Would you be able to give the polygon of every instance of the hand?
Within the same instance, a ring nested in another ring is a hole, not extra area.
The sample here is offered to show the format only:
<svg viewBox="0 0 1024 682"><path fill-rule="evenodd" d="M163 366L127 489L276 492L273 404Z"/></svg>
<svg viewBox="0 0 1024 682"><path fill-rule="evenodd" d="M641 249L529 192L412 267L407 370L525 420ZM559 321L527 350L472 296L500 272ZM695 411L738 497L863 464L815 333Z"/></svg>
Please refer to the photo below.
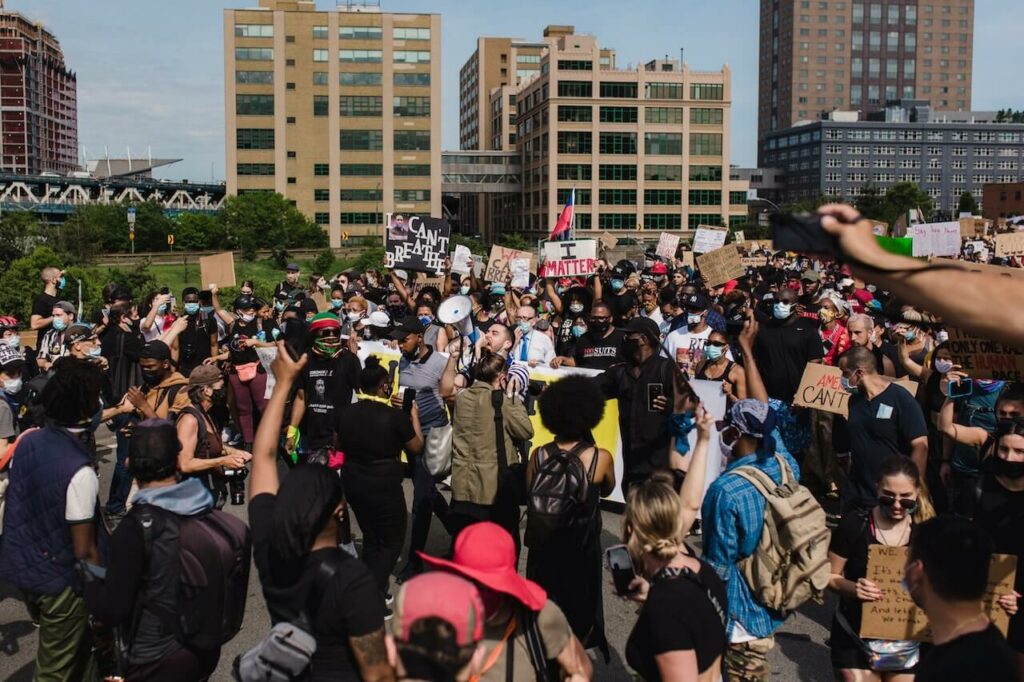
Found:
<svg viewBox="0 0 1024 682"><path fill-rule="evenodd" d="M212 356L203 360L202 364L207 365L213 365L218 362L219 356Z"/></svg>
<svg viewBox="0 0 1024 682"><path fill-rule="evenodd" d="M251 348L255 347L260 343L258 339L252 338L242 339L241 342L244 348Z"/></svg>
<svg viewBox="0 0 1024 682"><path fill-rule="evenodd" d="M1018 610L1018 601L1021 596L1018 592L1014 591L1000 596L996 603L1010 616L1014 616Z"/></svg>
<svg viewBox="0 0 1024 682"><path fill-rule="evenodd" d="M286 438L285 443L285 448L286 452L290 452L294 451L295 447L295 438Z"/></svg>
<svg viewBox="0 0 1024 682"><path fill-rule="evenodd" d="M534 368L535 367L539 364L539 360L528 360L527 364L530 368Z"/></svg>
<svg viewBox="0 0 1024 682"><path fill-rule="evenodd" d="M183 316L175 319L174 323L171 326L170 331L174 331L180 334L186 330L188 326L188 318Z"/></svg>
<svg viewBox="0 0 1024 682"><path fill-rule="evenodd" d="M663 395L659 395L653 399L653 406L656 412L666 412L668 407L668 401L667 397Z"/></svg>
<svg viewBox="0 0 1024 682"><path fill-rule="evenodd" d="M734 385L731 381L725 380L722 384L723 391L727 397L731 398L733 401L738 400L734 392Z"/></svg>
<svg viewBox="0 0 1024 682"><path fill-rule="evenodd" d="M856 583L856 596L861 601L876 601L882 598L883 594L880 588L871 581L864 578L859 578Z"/></svg>
<svg viewBox="0 0 1024 682"><path fill-rule="evenodd" d="M559 356L554 358L550 363L550 367L556 369L560 368L563 362L564 362L564 358Z"/></svg>
<svg viewBox="0 0 1024 682"><path fill-rule="evenodd" d="M640 603L645 603L649 593L650 585L644 578L637 576L631 582L628 587L628 594L624 595L620 595L623 599Z"/></svg>
<svg viewBox="0 0 1024 682"><path fill-rule="evenodd" d="M739 336L739 343L741 347L746 350L752 350L754 342L757 336L759 328L759 324L752 308L748 308L746 312L746 320Z"/></svg>
<svg viewBox="0 0 1024 682"><path fill-rule="evenodd" d="M698 434L698 440L710 440L711 431L715 423L715 419L713 415L705 409L703 405L698 405L696 413L696 426Z"/></svg>
<svg viewBox="0 0 1024 682"><path fill-rule="evenodd" d="M954 365L950 371L940 379L939 385L941 393L945 395L948 395L949 384L954 383L954 384L958 383L963 379L968 377L960 365Z"/></svg>
<svg viewBox="0 0 1024 682"><path fill-rule="evenodd" d="M252 458L252 454L239 450L232 449L230 453L222 458L222 466L229 469L239 469L244 467Z"/></svg>
<svg viewBox="0 0 1024 682"><path fill-rule="evenodd" d="M840 246L844 254L865 263L874 263L887 254L876 242L872 223L864 218L855 208L842 204L828 204L818 209L823 229L829 234L839 239Z"/></svg>
<svg viewBox="0 0 1024 682"><path fill-rule="evenodd" d="M948 462L942 462L940 466L939 473L940 479L943 485L947 488L949 488L951 484L951 464Z"/></svg>
<svg viewBox="0 0 1024 682"><path fill-rule="evenodd" d="M146 403L145 395L139 387L133 387L128 388L125 398L136 408L141 409Z"/></svg>
<svg viewBox="0 0 1024 682"><path fill-rule="evenodd" d="M169 310L169 303L172 298L170 294L161 294L156 296L153 302L153 307L158 309L158 313L160 307L164 305L168 305Z"/></svg>
<svg viewBox="0 0 1024 682"><path fill-rule="evenodd" d="M399 392L391 395L390 400L392 406L398 409L402 409L404 404L404 392Z"/></svg>
<svg viewBox="0 0 1024 682"><path fill-rule="evenodd" d="M107 370L109 366L108 358L102 356L98 356L95 360L102 370Z"/></svg>
<svg viewBox="0 0 1024 682"><path fill-rule="evenodd" d="M275 378L278 383L286 383L290 385L305 366L308 359L308 355L304 354L296 361L292 359L287 349L284 341L278 341L276 344L278 350L277 355L272 364L271 369Z"/></svg>
<svg viewBox="0 0 1024 682"><path fill-rule="evenodd" d="M214 283L210 283L209 286L209 290L212 296L216 296L219 290L218 286Z"/></svg>
<svg viewBox="0 0 1024 682"><path fill-rule="evenodd" d="M417 403L414 399L412 405L410 412L411 419L415 422L419 422L419 408Z"/></svg>
<svg viewBox="0 0 1024 682"><path fill-rule="evenodd" d="M446 256L443 262L443 268L446 274L451 271L451 260L449 256Z"/></svg>

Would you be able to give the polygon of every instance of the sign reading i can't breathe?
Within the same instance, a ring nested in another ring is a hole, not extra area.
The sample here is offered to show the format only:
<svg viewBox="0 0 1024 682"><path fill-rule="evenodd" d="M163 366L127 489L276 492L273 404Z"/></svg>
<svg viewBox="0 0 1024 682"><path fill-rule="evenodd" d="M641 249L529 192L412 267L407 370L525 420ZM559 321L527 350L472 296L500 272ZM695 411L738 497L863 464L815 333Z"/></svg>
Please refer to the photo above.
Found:
<svg viewBox="0 0 1024 682"><path fill-rule="evenodd" d="M544 248L545 261L541 277L569 277L593 274L596 270L596 264L597 244L596 240L576 240L574 241L555 241L545 243Z"/></svg>
<svg viewBox="0 0 1024 682"><path fill-rule="evenodd" d="M399 268L439 275L444 274L444 261L447 256L451 230L447 221L427 216L406 216L388 213L385 234L386 266L390 269Z"/></svg>

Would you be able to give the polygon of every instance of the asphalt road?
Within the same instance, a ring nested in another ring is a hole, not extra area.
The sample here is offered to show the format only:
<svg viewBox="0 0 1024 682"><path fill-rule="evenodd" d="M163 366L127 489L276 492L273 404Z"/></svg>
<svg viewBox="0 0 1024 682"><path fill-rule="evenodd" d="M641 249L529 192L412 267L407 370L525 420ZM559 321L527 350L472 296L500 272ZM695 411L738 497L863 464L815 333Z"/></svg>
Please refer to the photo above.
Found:
<svg viewBox="0 0 1024 682"><path fill-rule="evenodd" d="M808 604L788 621L776 636L776 646L770 657L771 677L777 680L805 680L811 682L831 682L833 678L826 641L832 613L835 607L834 599L829 599L825 605ZM6 586L0 584L0 679L16 682L31 681L37 639L35 630L17 593ZM599 680L632 680L625 664L625 644L636 618L637 605L617 599L606 584L604 598L607 636L612 648L611 660L607 664L602 660L595 661L595 678ZM214 680L230 680L230 669L233 658L259 641L271 627L261 592L256 570L253 565L244 627L238 636L224 647ZM602 511L604 526L602 545L607 547L621 541L622 516L615 511ZM114 459L110 444L101 445L101 497L106 498ZM439 555L446 551L450 541L435 518L427 551ZM246 506L224 508L242 519L247 520ZM412 482L406 481L407 503L411 503ZM106 440L107 432L101 427L100 435ZM521 568L525 571L525 557Z"/></svg>

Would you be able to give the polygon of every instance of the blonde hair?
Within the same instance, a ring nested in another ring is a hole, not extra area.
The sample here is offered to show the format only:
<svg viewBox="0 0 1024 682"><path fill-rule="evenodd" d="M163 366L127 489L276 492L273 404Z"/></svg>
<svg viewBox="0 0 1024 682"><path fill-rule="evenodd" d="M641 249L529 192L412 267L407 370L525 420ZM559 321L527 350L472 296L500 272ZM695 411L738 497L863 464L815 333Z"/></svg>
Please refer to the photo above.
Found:
<svg viewBox="0 0 1024 682"><path fill-rule="evenodd" d="M365 298L358 296L352 297L348 302L350 309L354 306L364 313L368 311L368 304Z"/></svg>
<svg viewBox="0 0 1024 682"><path fill-rule="evenodd" d="M684 532L681 498L665 479L655 475L650 479L631 487L628 494L625 512L625 526L631 530L626 543L634 559L641 559L645 554L657 560L666 561L676 556L683 548L683 536Z"/></svg>

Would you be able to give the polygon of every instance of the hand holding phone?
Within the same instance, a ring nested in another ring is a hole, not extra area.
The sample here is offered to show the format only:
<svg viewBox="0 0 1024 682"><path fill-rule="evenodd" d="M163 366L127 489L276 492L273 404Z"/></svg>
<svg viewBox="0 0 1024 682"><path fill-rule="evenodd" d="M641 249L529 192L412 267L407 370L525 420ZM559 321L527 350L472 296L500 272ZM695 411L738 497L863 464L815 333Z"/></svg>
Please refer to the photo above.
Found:
<svg viewBox="0 0 1024 682"><path fill-rule="evenodd" d="M665 410L661 404L664 401L658 401L658 398L662 398L664 395L664 385L661 383L652 383L647 385L647 392L648 410L651 412L661 412Z"/></svg>
<svg viewBox="0 0 1024 682"><path fill-rule="evenodd" d="M838 239L824 230L821 223L821 216L816 214L794 214L778 212L770 215L770 222L772 227L773 245L776 250L829 255L835 256L841 254Z"/></svg>
<svg viewBox="0 0 1024 682"><path fill-rule="evenodd" d="M636 592L635 588L631 590L630 586L637 577L628 548L624 545L616 545L608 548L605 552L606 561L612 576L616 594L623 597L627 597Z"/></svg>

